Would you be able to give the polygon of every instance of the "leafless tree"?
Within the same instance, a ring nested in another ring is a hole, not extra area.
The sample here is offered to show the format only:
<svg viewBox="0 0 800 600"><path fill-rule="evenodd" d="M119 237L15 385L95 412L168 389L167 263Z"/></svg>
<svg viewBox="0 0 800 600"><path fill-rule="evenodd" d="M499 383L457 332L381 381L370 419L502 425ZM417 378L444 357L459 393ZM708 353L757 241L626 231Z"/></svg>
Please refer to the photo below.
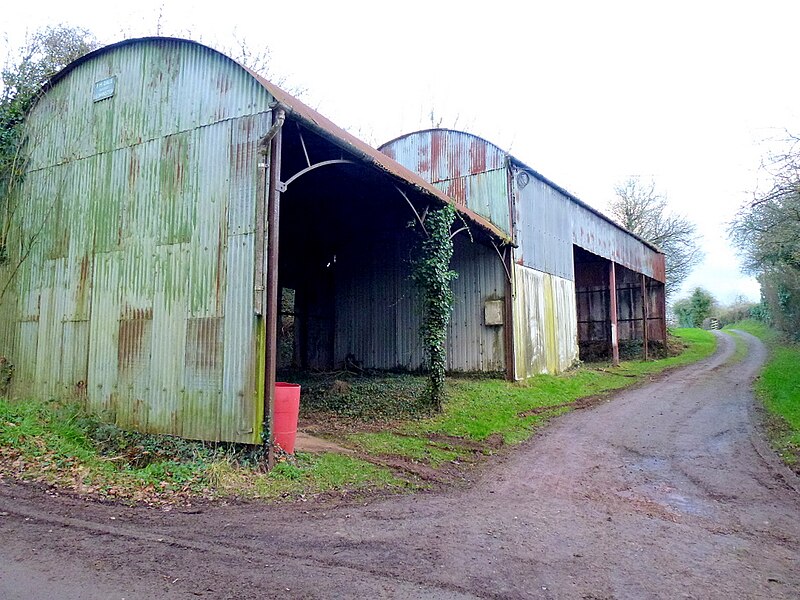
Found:
<svg viewBox="0 0 800 600"><path fill-rule="evenodd" d="M645 182L638 177L632 177L615 187L615 197L609 204L611 216L621 225L633 233L659 247L666 257L666 294L671 296L678 291L695 266L702 260L703 254L698 244L696 226L685 216L674 213L669 208L667 198L658 192L653 181Z"/></svg>

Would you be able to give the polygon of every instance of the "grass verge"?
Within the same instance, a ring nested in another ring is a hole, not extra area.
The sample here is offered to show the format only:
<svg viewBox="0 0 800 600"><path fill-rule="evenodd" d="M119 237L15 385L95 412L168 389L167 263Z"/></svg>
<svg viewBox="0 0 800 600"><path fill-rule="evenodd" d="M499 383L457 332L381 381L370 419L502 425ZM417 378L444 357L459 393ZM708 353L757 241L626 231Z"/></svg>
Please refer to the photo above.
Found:
<svg viewBox="0 0 800 600"><path fill-rule="evenodd" d="M496 379L448 379L448 399L441 414L431 415L419 401L425 378L407 375L337 379L304 387L303 418L316 422L317 432L348 448L348 453L297 454L283 459L269 474L260 469L263 457L251 447L193 442L168 436L153 436L124 431L95 419L72 404L54 401L0 400L0 475L32 480L98 497L145 504L189 503L201 498L305 499L320 494L350 495L385 490L396 492L428 486L431 480L452 480L452 473L505 445L526 441L545 420L574 408L582 398L597 399L666 369L702 359L715 351L715 339L709 332L693 329L673 331L684 346L681 354L650 362L626 361L616 368L608 364L584 365L560 376L543 375L518 384Z"/></svg>
<svg viewBox="0 0 800 600"><path fill-rule="evenodd" d="M678 329L673 332L685 345L683 352L676 356L654 361L623 361L617 368L605 363L588 364L561 375L540 375L524 382L514 383L501 380L451 380L449 399L442 414L407 425L404 429L406 433L435 434L467 438L478 442L494 436L500 436L504 443L517 443L528 439L540 423L573 407L577 400L589 397L605 396L611 391L626 387L665 369L697 361L712 354L716 347L716 340L709 332L698 329Z"/></svg>
<svg viewBox="0 0 800 600"><path fill-rule="evenodd" d="M284 497L301 497L334 491L345 494L376 488L404 489L407 484L389 471L353 457L334 454L306 455L299 453L289 461L285 460L267 474L261 470L262 458L252 447L195 442L171 436L147 435L126 431L100 421L81 410L77 404L48 401L0 399L0 475L39 482L97 497L151 505L235 496L253 498L278 499Z"/></svg>
<svg viewBox="0 0 800 600"><path fill-rule="evenodd" d="M769 358L755 385L756 392L768 413L767 427L772 445L786 463L800 473L800 368L800 346L788 342L776 331L757 321L747 320L730 326L730 328L745 331L760 338L769 349Z"/></svg>

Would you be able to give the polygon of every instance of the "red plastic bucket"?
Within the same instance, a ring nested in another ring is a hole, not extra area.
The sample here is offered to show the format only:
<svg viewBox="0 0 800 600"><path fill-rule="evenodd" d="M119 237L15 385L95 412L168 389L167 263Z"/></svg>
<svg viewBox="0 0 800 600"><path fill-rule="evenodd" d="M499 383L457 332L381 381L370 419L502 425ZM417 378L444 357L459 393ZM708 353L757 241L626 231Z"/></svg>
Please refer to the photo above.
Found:
<svg viewBox="0 0 800 600"><path fill-rule="evenodd" d="M274 441L287 453L294 454L299 408L301 385L292 383L276 382L275 389L274 419L273 423Z"/></svg>

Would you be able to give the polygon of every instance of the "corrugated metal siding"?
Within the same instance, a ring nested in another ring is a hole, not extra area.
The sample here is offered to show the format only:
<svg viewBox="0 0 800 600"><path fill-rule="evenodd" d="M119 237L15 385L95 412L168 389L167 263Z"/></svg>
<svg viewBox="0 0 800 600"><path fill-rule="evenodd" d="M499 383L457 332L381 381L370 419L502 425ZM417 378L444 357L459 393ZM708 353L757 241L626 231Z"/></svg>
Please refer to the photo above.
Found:
<svg viewBox="0 0 800 600"><path fill-rule="evenodd" d="M417 370L424 364L425 357L419 334L422 312L419 296L410 278L408 263L408 240L387 239L368 247L361 244L337 255L337 275L334 364L341 364L350 353L367 368ZM465 236L457 236L452 266L460 275L453 283L454 307L448 334L448 369L458 371L503 371L504 363L503 326L484 326L483 321L484 302L489 299L502 299L504 291L504 268L494 250L470 241Z"/></svg>
<svg viewBox="0 0 800 600"><path fill-rule="evenodd" d="M486 218L506 233L510 232L506 154L499 148L476 136L462 132L443 129L436 129L413 133L384 144L379 150L416 173L455 200L458 205L466 207Z"/></svg>
<svg viewBox="0 0 800 600"><path fill-rule="evenodd" d="M578 358L576 308L574 282L519 265L515 265L514 326L516 377L522 379L543 373L558 373L568 368Z"/></svg>
<svg viewBox="0 0 800 600"><path fill-rule="evenodd" d="M486 300L500 300L504 298L506 275L502 262L494 250L481 244L471 242L463 233L455 238L452 267L460 276L453 282L454 304L448 335L448 369L455 371L499 372L505 370L504 335L504 326L488 326L484 324L484 308Z"/></svg>
<svg viewBox="0 0 800 600"><path fill-rule="evenodd" d="M573 203L557 191L544 183L532 177L524 187L519 185L519 178L515 177L516 200L515 207L516 240L519 246L515 250L515 261L536 270L552 274L565 279L574 280L571 213L569 207Z"/></svg>
<svg viewBox="0 0 800 600"><path fill-rule="evenodd" d="M334 353L333 359L334 365L341 365L350 353L367 368L392 369L418 369L423 362L424 354L418 334L421 316L421 305L411 282L408 264L408 240L373 240L367 244L362 243L342 249L337 255L336 274Z"/></svg>
<svg viewBox="0 0 800 600"><path fill-rule="evenodd" d="M466 207L483 216L507 233L510 233L509 206L507 199L508 182L507 169L502 168L463 177L433 182L436 187L455 200L458 205Z"/></svg>
<svg viewBox="0 0 800 600"><path fill-rule="evenodd" d="M481 173L486 171L506 167L506 155L500 148L476 136L463 132L444 129L432 129L412 133L391 141L381 146L380 151L409 169L417 173L426 181L435 182Z"/></svg>
<svg viewBox="0 0 800 600"><path fill-rule="evenodd" d="M527 266L570 279L574 279L572 245L576 245L590 252L653 278L663 278L663 256L624 231L569 198L558 190L523 170L514 170L514 178L516 238L519 246L515 254L516 260Z"/></svg>
<svg viewBox="0 0 800 600"><path fill-rule="evenodd" d="M72 70L38 102L31 119L34 145L45 144L32 155L31 170L75 160L152 140L215 123L268 110L269 96L258 81L228 59L202 46L175 40L160 40L119 46L101 54ZM112 76L117 76L116 90L113 99L92 103L94 83Z"/></svg>
<svg viewBox="0 0 800 600"><path fill-rule="evenodd" d="M17 367L17 380L43 394L86 393L89 407L125 427L205 439L257 442L261 416L255 388L256 328L253 306L257 140L269 126L271 97L251 75L226 58L200 45L184 42L151 40L113 48L75 67L40 99L29 120L32 154L20 214L24 240L39 227L43 233L13 283L17 306L4 309L0 339L15 341L3 350ZM116 96L97 103L91 101L94 82L116 75ZM1 282L10 276L7 266Z"/></svg>

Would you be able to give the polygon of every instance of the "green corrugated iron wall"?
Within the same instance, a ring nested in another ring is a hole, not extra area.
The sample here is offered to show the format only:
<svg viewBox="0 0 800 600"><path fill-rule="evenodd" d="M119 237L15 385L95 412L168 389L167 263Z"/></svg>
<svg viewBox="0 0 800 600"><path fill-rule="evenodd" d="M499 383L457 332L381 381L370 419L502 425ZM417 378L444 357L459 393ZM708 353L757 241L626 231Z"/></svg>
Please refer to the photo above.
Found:
<svg viewBox="0 0 800 600"><path fill-rule="evenodd" d="M28 122L30 165L11 226L10 259L0 272L2 286L14 275L3 301L0 334L1 351L15 364L17 393L85 396L90 408L126 427L210 440L259 442L262 402L256 385L258 357L254 308L255 205L258 185L257 141L270 126L270 95L249 73L222 55L190 41L152 39L127 42L103 49L68 69L34 107ZM93 102L95 83L115 76L114 96Z"/></svg>

